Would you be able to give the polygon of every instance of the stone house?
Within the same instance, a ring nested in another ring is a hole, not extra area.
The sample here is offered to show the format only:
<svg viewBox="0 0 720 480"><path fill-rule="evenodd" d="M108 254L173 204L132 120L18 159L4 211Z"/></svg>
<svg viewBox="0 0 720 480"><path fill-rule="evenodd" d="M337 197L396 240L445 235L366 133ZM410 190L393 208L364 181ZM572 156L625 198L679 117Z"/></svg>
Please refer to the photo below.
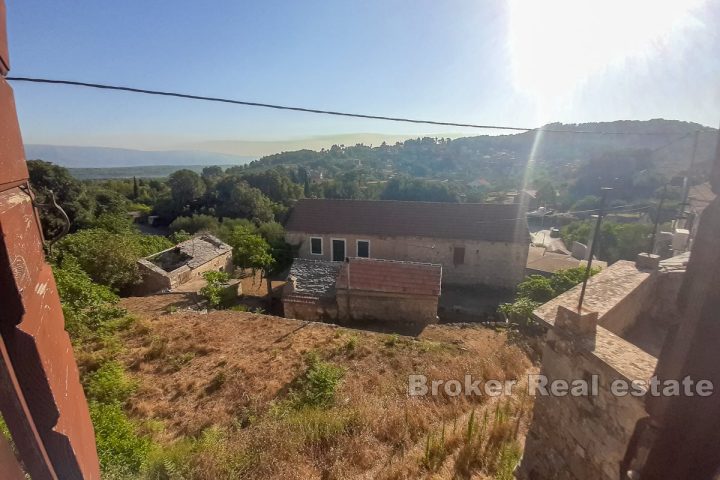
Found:
<svg viewBox="0 0 720 480"><path fill-rule="evenodd" d="M170 290L190 281L200 278L207 271L215 270L231 272L233 267L232 260L232 248L211 234L202 234L180 243L173 247L138 260L139 269L143 280L137 289L137 294L150 294L165 290Z"/></svg>
<svg viewBox="0 0 720 480"><path fill-rule="evenodd" d="M443 285L484 285L500 288L513 288L523 279L528 252L529 236L523 205L517 204L472 204L425 202L354 200L317 199L300 199L295 206L286 225L286 241L295 247L299 258L341 262L347 257L357 257L438 264L442 266Z"/></svg>
<svg viewBox="0 0 720 480"><path fill-rule="evenodd" d="M295 259L290 270L290 275L283 291L283 304L285 317L313 321L325 321L343 323L350 322L377 321L401 325L411 324L421 326L437 322L438 299L441 292L442 266L431 264L351 257L344 262L333 262L317 260Z"/></svg>
<svg viewBox="0 0 720 480"><path fill-rule="evenodd" d="M336 296L338 312L338 319L341 323L351 321L374 320L425 325L437 322L438 301L441 291L442 265L361 258L349 258L346 262L342 263L336 283Z"/></svg>

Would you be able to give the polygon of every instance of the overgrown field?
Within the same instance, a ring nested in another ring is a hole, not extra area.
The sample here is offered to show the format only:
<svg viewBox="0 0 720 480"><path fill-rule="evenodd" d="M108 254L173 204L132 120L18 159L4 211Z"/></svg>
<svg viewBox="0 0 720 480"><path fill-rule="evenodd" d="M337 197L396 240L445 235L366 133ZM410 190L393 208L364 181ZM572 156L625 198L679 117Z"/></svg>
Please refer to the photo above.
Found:
<svg viewBox="0 0 720 480"><path fill-rule="evenodd" d="M186 479L263 478L509 478L518 459L531 401L521 395L500 398L452 396L408 397L408 375L421 372L431 379L463 379L467 372L478 378L522 380L532 366L522 350L508 341L506 334L480 327L430 326L418 339L359 331L256 314L230 311L195 312L183 308L191 293L124 299L119 306L128 312L109 321L95 335L86 332L76 348L94 420L105 478Z"/></svg>

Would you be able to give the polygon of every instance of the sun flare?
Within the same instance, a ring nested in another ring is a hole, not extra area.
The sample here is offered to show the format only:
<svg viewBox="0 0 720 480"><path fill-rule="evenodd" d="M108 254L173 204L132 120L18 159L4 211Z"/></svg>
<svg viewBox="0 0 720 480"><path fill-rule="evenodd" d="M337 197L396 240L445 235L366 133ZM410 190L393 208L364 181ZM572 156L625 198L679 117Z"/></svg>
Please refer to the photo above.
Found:
<svg viewBox="0 0 720 480"><path fill-rule="evenodd" d="M533 1L511 0L509 4L509 48L512 60L513 78L516 89L539 100L550 101L572 91L593 75L601 74L608 67L620 65L627 60L654 56L670 39L681 42L683 30L701 27L704 23L692 14L704 0L555 0Z"/></svg>

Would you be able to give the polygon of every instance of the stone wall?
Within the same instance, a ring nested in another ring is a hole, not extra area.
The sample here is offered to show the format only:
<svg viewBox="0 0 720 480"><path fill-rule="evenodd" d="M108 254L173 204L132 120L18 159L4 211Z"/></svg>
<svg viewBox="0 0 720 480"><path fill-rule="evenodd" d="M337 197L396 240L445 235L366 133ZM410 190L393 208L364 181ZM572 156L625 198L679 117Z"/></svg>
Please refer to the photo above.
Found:
<svg viewBox="0 0 720 480"><path fill-rule="evenodd" d="M336 293L339 322L358 321L369 321L378 320L390 323L409 323L417 325L425 325L437 322L438 297L426 295L410 295L406 294L373 292L368 291L339 289Z"/></svg>
<svg viewBox="0 0 720 480"><path fill-rule="evenodd" d="M232 251L222 254L203 264L192 269L186 265L184 265L170 272L166 272L151 262L144 259L137 261L142 279L142 284L137 288L137 293L141 295L155 293L164 290L170 290L190 281L201 278L206 271L225 271L231 274L233 269L232 258Z"/></svg>
<svg viewBox="0 0 720 480"><path fill-rule="evenodd" d="M332 322L336 321L338 314L337 305L333 302L322 301L308 302L300 302L283 300L283 317L309 321L315 321Z"/></svg>
<svg viewBox="0 0 720 480"><path fill-rule="evenodd" d="M485 285L504 288L514 288L524 277L529 245L516 243L497 243L467 240L436 239L424 237L395 237L363 236L340 234L318 235L295 232L286 232L286 242L299 246L298 257L306 259L331 260L331 239L346 239L346 256L357 256L357 240L370 240L370 257L373 258L441 264L443 268L443 283L461 285ZM323 238L323 255L314 255L310 253L310 236ZM465 257L462 265L454 265L454 247L465 247Z"/></svg>
<svg viewBox="0 0 720 480"><path fill-rule="evenodd" d="M644 398L629 395L622 397L612 395L610 387L613 381L620 379L628 381L639 379L646 380L652 375L654 359L638 348L599 326L595 346L579 346L567 335L553 331L549 332L543 351L541 374L547 376L550 381L560 379L585 379L598 375L598 395L585 397L563 396L536 396L531 427L527 435L523 459L516 477L521 480L617 480L620 476L620 466L637 421L648 416L644 406ZM617 357L616 352L623 352Z"/></svg>

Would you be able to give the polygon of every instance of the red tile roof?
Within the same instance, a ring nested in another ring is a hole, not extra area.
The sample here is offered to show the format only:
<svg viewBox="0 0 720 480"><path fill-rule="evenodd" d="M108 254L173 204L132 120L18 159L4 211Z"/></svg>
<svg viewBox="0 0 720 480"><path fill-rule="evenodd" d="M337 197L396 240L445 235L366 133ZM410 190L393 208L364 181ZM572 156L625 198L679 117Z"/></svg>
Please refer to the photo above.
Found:
<svg viewBox="0 0 720 480"><path fill-rule="evenodd" d="M420 295L440 296L441 288L442 266L434 264L362 258L354 257L343 263L337 278L336 289L345 289L392 293L404 293Z"/></svg>
<svg viewBox="0 0 720 480"><path fill-rule="evenodd" d="M529 243L527 224L521 204L489 204L356 200L314 199L300 199L295 206L286 225L286 231L314 234L346 234L388 236L414 236L435 238L468 239L496 242L508 242Z"/></svg>

